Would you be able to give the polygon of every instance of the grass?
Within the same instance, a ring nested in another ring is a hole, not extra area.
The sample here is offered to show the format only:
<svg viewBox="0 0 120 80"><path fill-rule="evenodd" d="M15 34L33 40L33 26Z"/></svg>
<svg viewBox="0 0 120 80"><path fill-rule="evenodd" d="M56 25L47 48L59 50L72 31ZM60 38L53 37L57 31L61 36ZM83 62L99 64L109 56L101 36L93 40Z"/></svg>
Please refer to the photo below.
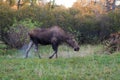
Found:
<svg viewBox="0 0 120 80"><path fill-rule="evenodd" d="M48 59L49 55L53 52L50 46L44 47L40 47L40 51L42 58L43 59L39 59L31 50L31 54L30 54L28 59L24 59L23 57L17 57L23 55L20 51L17 51L13 50L14 55L10 52L12 54L1 55L0 58L0 80L120 80L120 52L117 52L113 54L109 55L105 54L101 54L102 49L103 49L102 45L93 46L89 45L83 45L85 46L81 46L81 50L78 52L74 52L72 49L65 46L60 46L58 54L59 54L59 58L57 59Z"/></svg>

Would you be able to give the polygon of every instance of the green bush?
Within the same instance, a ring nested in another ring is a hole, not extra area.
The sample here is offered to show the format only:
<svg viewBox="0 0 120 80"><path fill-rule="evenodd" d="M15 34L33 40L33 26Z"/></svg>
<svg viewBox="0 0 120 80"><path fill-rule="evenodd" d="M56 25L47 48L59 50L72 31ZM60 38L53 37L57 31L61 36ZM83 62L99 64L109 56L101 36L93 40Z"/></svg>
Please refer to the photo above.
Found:
<svg viewBox="0 0 120 80"><path fill-rule="evenodd" d="M15 18L16 14L16 12L10 8L10 6L6 4L1 4L0 2L0 35L1 35L0 39L1 37L4 42L7 38L7 37L6 33L8 29L9 30L11 25L12 25L14 21L12 20Z"/></svg>
<svg viewBox="0 0 120 80"><path fill-rule="evenodd" d="M59 8L58 6L51 9L50 10L48 6L41 7L37 6L27 6L23 7L18 10L13 10L7 5L2 5L4 4L0 5L0 29L1 27L0 33L2 33L2 38L5 43L7 42L8 43L9 41L8 39L9 35L7 35L7 31L8 32L11 30L17 34L16 31L20 33L22 33L21 32L18 27L21 27L18 25L22 25L25 28L31 29L36 27L34 26L41 27L50 27L56 25L61 26L65 31L73 33L76 37L79 43L83 44L87 43L94 44L102 42L105 38L106 40L108 36L109 38L109 34L111 33L120 31L120 11L119 9L115 11L107 13L108 14L100 14L97 18L95 14L88 15L90 14L85 14L81 13L81 11L75 8L73 8L67 9L61 6ZM8 41L6 41L7 39Z"/></svg>
<svg viewBox="0 0 120 80"><path fill-rule="evenodd" d="M113 32L117 32L120 31L120 9L117 10L112 12L109 12L108 16L110 19L109 25L110 24L112 26Z"/></svg>
<svg viewBox="0 0 120 80"><path fill-rule="evenodd" d="M16 19L14 23L7 32L8 38L7 37L6 43L10 45L9 46L16 48L20 48L27 43L28 43L29 39L28 32L32 29L37 27L39 23L39 27L40 25L40 23L34 21L33 23L31 19L25 19L25 20L17 22Z"/></svg>

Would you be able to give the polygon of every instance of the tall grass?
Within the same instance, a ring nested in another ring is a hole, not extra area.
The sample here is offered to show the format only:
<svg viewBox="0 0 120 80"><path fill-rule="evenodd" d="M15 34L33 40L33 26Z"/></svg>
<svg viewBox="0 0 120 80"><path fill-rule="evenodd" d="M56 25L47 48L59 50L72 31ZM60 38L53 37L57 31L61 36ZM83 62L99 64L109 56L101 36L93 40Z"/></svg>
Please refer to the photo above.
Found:
<svg viewBox="0 0 120 80"><path fill-rule="evenodd" d="M16 50L15 55L9 55L10 57L7 55L4 55L4 57L0 57L0 80L120 80L120 75L119 77L120 72L120 68L119 70L120 64L120 53L118 52L115 53L110 55L102 54L98 54L96 53L101 53L102 47L103 49L102 45L97 46L85 45L83 46L81 46L81 48L79 52L74 52L72 49L65 46L61 46L60 45L58 55L59 53L59 58L57 59L48 59L48 56L53 52L51 47L50 46L42 47L40 47L40 51L42 58L43 59L40 59L36 56L32 57L32 55L30 55L28 59L21 58L17 58L17 52ZM33 53L32 53L30 54L35 54Z"/></svg>
<svg viewBox="0 0 120 80"><path fill-rule="evenodd" d="M58 57L63 58L80 57L79 56L81 57L84 56L88 55L86 56L91 55L97 53L102 53L103 49L103 45L84 45L80 46L80 50L77 52L73 51L75 50L73 49L72 48L65 45L61 45L63 46L59 46L58 51ZM24 47L18 50L14 49L7 50L6 54L10 57L10 55L12 59L12 57L17 58L24 58L25 56L25 51L27 47L26 48L26 44ZM51 55L52 55L54 51L53 50L51 46L49 45L47 46L39 46L39 48L38 52L41 56L43 58L47 58ZM37 55L39 54L35 53L34 48L34 46L33 46L29 53L29 58L35 58L39 56Z"/></svg>

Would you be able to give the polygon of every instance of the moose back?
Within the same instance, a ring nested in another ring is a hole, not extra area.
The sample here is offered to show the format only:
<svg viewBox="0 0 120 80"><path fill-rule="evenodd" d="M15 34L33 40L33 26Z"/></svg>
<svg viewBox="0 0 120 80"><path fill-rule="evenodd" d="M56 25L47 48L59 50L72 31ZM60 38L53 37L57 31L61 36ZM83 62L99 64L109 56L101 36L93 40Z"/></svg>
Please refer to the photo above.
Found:
<svg viewBox="0 0 120 80"><path fill-rule="evenodd" d="M45 45L52 45L52 50L53 48L54 52L49 58L51 59L55 54L57 59L58 55L57 57L58 46L62 43L66 43L74 49L74 51L79 51L79 45L78 44L72 35L66 32L61 28L58 26L54 26L50 28L38 28L33 30L28 33L30 38L30 42L27 49L26 50L26 56L25 56L27 59L28 55L28 54L32 46L35 45L35 50L38 54L39 58L41 58L38 52L38 44Z"/></svg>

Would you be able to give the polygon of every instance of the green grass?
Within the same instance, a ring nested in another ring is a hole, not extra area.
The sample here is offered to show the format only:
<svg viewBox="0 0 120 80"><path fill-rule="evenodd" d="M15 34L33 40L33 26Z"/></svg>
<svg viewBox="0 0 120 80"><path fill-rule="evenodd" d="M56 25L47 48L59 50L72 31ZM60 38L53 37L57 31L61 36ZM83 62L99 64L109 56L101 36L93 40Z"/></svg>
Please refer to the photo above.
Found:
<svg viewBox="0 0 120 80"><path fill-rule="evenodd" d="M33 55L35 53L31 53L28 59L25 59L22 57L19 58L18 55L20 55L20 52L18 51L14 51L15 54L0 56L0 80L120 80L120 52L117 52L113 54L109 55L105 54L101 54L102 46L100 45L95 46L87 45L83 45L85 46L81 46L81 50L79 52L75 52L70 48L63 46L62 45L59 49L58 55L59 53L59 58L55 59L48 59L49 56L52 52L52 50L48 45L46 50L45 47L40 47L41 50L40 51L42 58L43 59L39 59L37 56Z"/></svg>

